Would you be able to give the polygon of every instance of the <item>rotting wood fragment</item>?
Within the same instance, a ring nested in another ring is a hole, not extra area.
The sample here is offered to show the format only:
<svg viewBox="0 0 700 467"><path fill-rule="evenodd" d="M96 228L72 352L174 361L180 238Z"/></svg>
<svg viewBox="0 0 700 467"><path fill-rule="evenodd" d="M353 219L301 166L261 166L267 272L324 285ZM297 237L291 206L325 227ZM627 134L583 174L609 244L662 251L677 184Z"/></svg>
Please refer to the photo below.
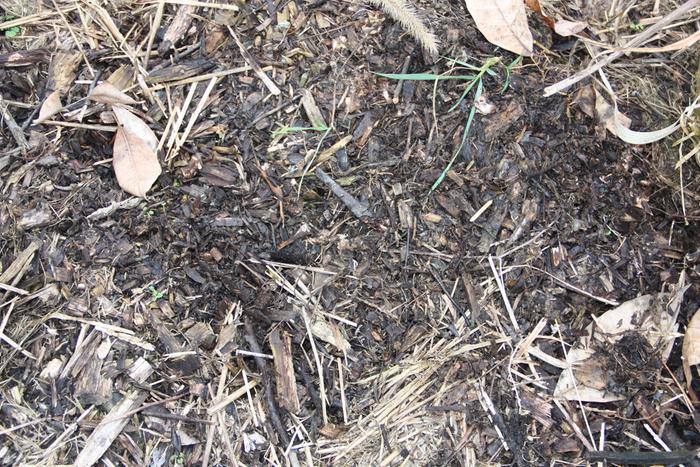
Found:
<svg viewBox="0 0 700 467"><path fill-rule="evenodd" d="M150 85L155 84L180 80L194 77L210 71L215 67L214 63L207 59L193 59L180 63L150 72L145 82Z"/></svg>
<svg viewBox="0 0 700 467"><path fill-rule="evenodd" d="M194 13L195 13L198 7L191 5L180 5L174 18L168 27L158 48L158 51L161 56L165 56L170 49L181 39L184 37L192 22Z"/></svg>
<svg viewBox="0 0 700 467"><path fill-rule="evenodd" d="M274 360L277 394L281 406L293 413L298 413L300 409L300 403L298 398L297 389L291 350L291 337L286 333L281 333L279 328L275 328L270 335L270 346L272 350Z"/></svg>
<svg viewBox="0 0 700 467"><path fill-rule="evenodd" d="M170 368L176 371L183 376L187 376L191 375L201 367L201 363L197 355L190 353L186 353L187 349L173 336L169 330L154 313L152 309L147 314L151 323L157 334L159 339L166 349L167 353L177 354L172 358L167 360L166 365Z"/></svg>
<svg viewBox="0 0 700 467"><path fill-rule="evenodd" d="M313 128L327 128L327 124L311 92L307 89L301 89L301 103Z"/></svg>
<svg viewBox="0 0 700 467"><path fill-rule="evenodd" d="M0 275L0 283L12 283L12 285L16 285L22 278L26 272L35 254L42 244L39 240L35 241L32 241L15 259Z"/></svg>
<svg viewBox="0 0 700 467"><path fill-rule="evenodd" d="M142 390L130 390L125 397L115 405L90 435L74 463L75 467L89 467L97 463L128 423L129 417L124 416L143 404L149 394ZM153 368L144 358L139 358L132 366L129 372L129 377L138 383L144 383L153 372Z"/></svg>

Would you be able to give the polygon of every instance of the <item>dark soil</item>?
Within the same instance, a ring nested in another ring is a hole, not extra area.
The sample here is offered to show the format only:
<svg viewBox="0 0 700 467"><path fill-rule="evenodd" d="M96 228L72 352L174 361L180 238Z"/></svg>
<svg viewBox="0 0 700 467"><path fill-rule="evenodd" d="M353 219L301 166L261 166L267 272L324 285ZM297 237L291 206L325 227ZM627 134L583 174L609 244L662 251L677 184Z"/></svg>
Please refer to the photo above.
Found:
<svg viewBox="0 0 700 467"><path fill-rule="evenodd" d="M48 64L54 51L54 33L39 21L25 30L49 39L30 63L0 65L3 99L29 105L7 107L32 144L23 152L5 125L0 128L0 275L35 241L38 249L16 283L10 275L2 296L0 407L2 465L72 463L95 428L129 391L142 391L145 398L105 454L105 465L176 465L179 455L184 465L258 465L313 462L318 465L473 465L469 462L533 465L584 461L588 451L570 424L598 441L604 423L607 450L660 449L644 426L649 424L672 450L692 449L700 443L696 415L679 399L662 405L687 387L680 360L680 340L667 363L634 334L604 349L612 375L607 387L626 396L620 403L586 404L585 421L576 402L554 403L551 395L561 370L538 360L539 386L513 377L509 362L514 346L544 318L542 351L564 359L558 336L571 345L595 316L637 295L661 293L685 271L690 284L678 319L681 331L698 306L696 168L687 163L686 223L671 167L677 152L664 144L633 146L622 143L577 108L571 94L542 98L543 85L558 81L588 59L584 47L556 39L533 18L537 33L558 52L540 53L514 70L508 89L502 93L504 66L517 57L496 49L479 34L459 2L441 3L428 11L446 55L478 64L495 55L503 59L483 84L494 113L478 115L453 169L433 194L429 189L458 147L472 98L448 114L465 86L456 81L432 82L393 82L372 73L446 71L447 62L427 63L412 39L382 13L357 3L301 1L284 29L264 2L250 2L231 24L245 45L283 92L272 96L252 71L220 78L193 133L146 198L96 219L95 211L130 197L119 188L110 163L113 132L30 123L46 92ZM148 70L189 63L197 75L246 65L217 12L202 9L175 49L151 57ZM369 215L359 219L311 172L302 179L292 168L311 151L327 148L349 134L352 141L319 166L368 209ZM111 16L133 46L148 37L147 19L154 11L108 7ZM128 61L101 32L98 49L83 49L91 65L105 78ZM312 126L299 101L308 89L332 130L295 132L275 139L274 129ZM299 406L282 387L278 354L286 344ZM81 61L77 80L63 100L70 104L85 96L93 76ZM219 396L243 387L247 380L257 385L218 413L207 412ZM500 269L519 330L511 323L488 260L490 255ZM159 137L169 118L146 100L140 108ZM155 369L143 384L132 381L128 369L141 356ZM129 330L155 350L136 345L100 328L99 323ZM183 102L190 84L158 91L161 101ZM382 403L406 397L405 406L380 420ZM0 54L23 48L20 40L0 42ZM179 7L168 3L163 21L166 26ZM496 411L487 415L481 393L487 393ZM89 112L82 123L102 124L97 113ZM66 19L80 29L78 12L68 11ZM207 82L200 82L192 102L198 103ZM288 3L279 1L276 11L289 13ZM492 203L475 221L470 220L486 203ZM661 118L643 123L656 129Z"/></svg>

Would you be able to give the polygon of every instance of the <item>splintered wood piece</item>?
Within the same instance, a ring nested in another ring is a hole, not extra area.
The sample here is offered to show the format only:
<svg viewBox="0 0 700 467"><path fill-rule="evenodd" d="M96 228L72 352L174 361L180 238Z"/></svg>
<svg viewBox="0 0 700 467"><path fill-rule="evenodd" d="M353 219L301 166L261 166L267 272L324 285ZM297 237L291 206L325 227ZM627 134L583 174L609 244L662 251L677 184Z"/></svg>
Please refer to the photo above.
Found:
<svg viewBox="0 0 700 467"><path fill-rule="evenodd" d="M169 330L155 315L152 311L148 314L151 324L156 331L159 339L166 349L167 353L181 354L167 361L166 365L184 376L187 376L192 374L201 367L201 363L197 355L185 352L190 349L184 347L172 334Z"/></svg>
<svg viewBox="0 0 700 467"><path fill-rule="evenodd" d="M83 449L79 454L74 464L75 467L89 467L98 462L127 424L130 418L126 414L141 406L148 396L147 392L140 390L130 390L123 399L116 404L108 414L98 425L88 438ZM136 383L144 383L153 372L152 366L143 358L139 358L132 366L128 374Z"/></svg>
<svg viewBox="0 0 700 467"><path fill-rule="evenodd" d="M163 37L163 39L158 49L159 54L162 56L185 35L191 24L193 19L193 14L197 11L197 6L187 5L182 5L179 8L173 20L167 29Z"/></svg>
<svg viewBox="0 0 700 467"><path fill-rule="evenodd" d="M49 59L50 55L49 51L45 49L36 49L34 50L19 50L3 54L0 54L0 67L19 67L30 66L38 63L45 62ZM13 27L7 22L3 22L3 28L8 28Z"/></svg>
<svg viewBox="0 0 700 467"><path fill-rule="evenodd" d="M12 281L12 285L16 285L21 280L29 266L35 254L41 246L41 241L33 241L25 250L18 254L14 261L0 275L0 283L8 284Z"/></svg>
<svg viewBox="0 0 700 467"><path fill-rule="evenodd" d="M235 350L237 346L236 345L235 339L237 335L237 328L235 324L228 324L220 330L217 342L215 349L215 353L222 356L226 356Z"/></svg>
<svg viewBox="0 0 700 467"><path fill-rule="evenodd" d="M307 89L303 89L301 92L302 97L301 99L301 103L303 107L312 126L316 128L326 128L327 125L323 116L315 101L315 100L311 92Z"/></svg>
<svg viewBox="0 0 700 467"><path fill-rule="evenodd" d="M106 377L102 374L102 370L104 361L94 354L90 354L84 367L79 377L75 383L74 395L84 406L95 405L102 405L108 402L111 398L113 385L112 379Z"/></svg>
<svg viewBox="0 0 700 467"><path fill-rule="evenodd" d="M29 149L29 144L21 127L17 124L9 110L8 105L4 101L0 94L0 115L15 140L22 151Z"/></svg>
<svg viewBox="0 0 700 467"><path fill-rule="evenodd" d="M281 406L285 408L290 412L295 414L299 412L300 408L300 403L298 397L291 350L291 337L286 333L282 334L278 328L275 328L270 335L270 344L273 355L275 370L277 394Z"/></svg>
<svg viewBox="0 0 700 467"><path fill-rule="evenodd" d="M176 81L199 76L213 69L216 65L213 61L204 58L200 58L186 61L160 69L152 71L146 79L146 84L153 84Z"/></svg>
<svg viewBox="0 0 700 467"><path fill-rule="evenodd" d="M193 347L202 347L211 349L216 339L216 337L208 323L197 322L185 332L185 336Z"/></svg>
<svg viewBox="0 0 700 467"><path fill-rule="evenodd" d="M49 67L49 73L47 85L47 89L52 90L56 90L64 93L68 91L74 82L81 59L81 54L73 52L65 52L61 51L52 57Z"/></svg>

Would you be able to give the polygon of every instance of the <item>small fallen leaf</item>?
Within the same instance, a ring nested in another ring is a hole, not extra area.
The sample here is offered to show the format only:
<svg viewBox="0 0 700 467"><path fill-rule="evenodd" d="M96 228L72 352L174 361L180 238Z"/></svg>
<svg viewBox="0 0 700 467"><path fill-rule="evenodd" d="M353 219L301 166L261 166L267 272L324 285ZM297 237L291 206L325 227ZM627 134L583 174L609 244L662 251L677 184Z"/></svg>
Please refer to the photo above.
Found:
<svg viewBox="0 0 700 467"><path fill-rule="evenodd" d="M557 20L554 24L554 31L559 35L565 37L571 36L579 33L588 27L587 22L577 21Z"/></svg>
<svg viewBox="0 0 700 467"><path fill-rule="evenodd" d="M525 56L531 56L533 52L533 38L527 22L527 16L525 5L522 0L493 0L489 1L479 0L465 0L467 8L479 30L489 42L511 52Z"/></svg>
<svg viewBox="0 0 700 467"><path fill-rule="evenodd" d="M592 85L586 85L578 89L574 95L573 103L578 105L583 112L590 117L595 119L595 105L596 93Z"/></svg>
<svg viewBox="0 0 700 467"><path fill-rule="evenodd" d="M143 197L157 179L161 172L161 168L156 153L158 142L157 137L145 122L127 110L117 106L112 108L119 127L115 138L113 154L113 165L119 185L130 194Z"/></svg>
<svg viewBox="0 0 700 467"><path fill-rule="evenodd" d="M311 325L311 330L314 336L334 346L339 350L343 352L347 352L351 349L351 345L342 334L338 326L321 318L316 318Z"/></svg>
<svg viewBox="0 0 700 467"><path fill-rule="evenodd" d="M113 105L116 104L132 105L138 103L134 99L130 97L110 83L106 82L102 82L96 86L88 96L89 99L100 103Z"/></svg>
<svg viewBox="0 0 700 467"><path fill-rule="evenodd" d="M46 98L41 107L38 118L32 123L38 124L43 122L54 115L58 113L63 107L61 100L61 94L59 90L55 90Z"/></svg>
<svg viewBox="0 0 700 467"><path fill-rule="evenodd" d="M683 363L683 368L688 388L690 388L693 378L691 368L692 366L700 364L700 308L694 314L689 323L684 337L682 349Z"/></svg>
<svg viewBox="0 0 700 467"><path fill-rule="evenodd" d="M158 145L158 138L146 123L134 114L123 108L116 106L112 109L118 124L128 130L128 131L146 142L151 150L155 152Z"/></svg>

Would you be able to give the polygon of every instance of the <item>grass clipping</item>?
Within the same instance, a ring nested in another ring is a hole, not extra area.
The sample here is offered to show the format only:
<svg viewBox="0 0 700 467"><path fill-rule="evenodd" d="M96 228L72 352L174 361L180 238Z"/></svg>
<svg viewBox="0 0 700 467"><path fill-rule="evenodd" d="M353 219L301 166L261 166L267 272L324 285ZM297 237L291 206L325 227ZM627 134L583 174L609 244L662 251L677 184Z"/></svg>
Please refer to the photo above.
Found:
<svg viewBox="0 0 700 467"><path fill-rule="evenodd" d="M369 3L378 7L399 23L405 31L418 41L427 55L434 59L438 56L438 42L435 36L426 26L416 10L407 0L369 0Z"/></svg>

